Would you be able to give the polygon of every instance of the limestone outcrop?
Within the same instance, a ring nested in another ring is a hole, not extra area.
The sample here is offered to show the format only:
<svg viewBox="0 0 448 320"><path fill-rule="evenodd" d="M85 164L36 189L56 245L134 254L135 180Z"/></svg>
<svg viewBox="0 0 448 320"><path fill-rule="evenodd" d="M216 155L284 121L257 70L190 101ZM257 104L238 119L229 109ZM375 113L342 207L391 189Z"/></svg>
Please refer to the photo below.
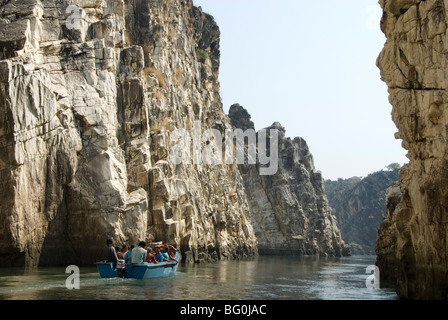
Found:
<svg viewBox="0 0 448 320"><path fill-rule="evenodd" d="M447 111L448 99L446 78L448 60L446 55L448 46L447 34L448 18L448 2L441 0L409 0L405 1L391 0L380 0L384 13L381 26L387 38L385 46L378 59L378 64L382 78L389 87L390 101L393 107L392 116L398 130L397 138L402 139L404 148L408 150L409 163L400 171L400 182L387 192L387 216L379 231L376 250L382 278L393 281L396 285L399 296L405 299L448 299L448 202L447 139L448 115Z"/></svg>
<svg viewBox="0 0 448 320"><path fill-rule="evenodd" d="M313 157L305 140L299 137L292 139L285 136L286 130L277 122L265 129L268 133L272 129L278 131L278 171L272 175L259 175L260 162L256 166L245 164L239 166L244 182L248 197L252 220L260 254L341 256L348 255L349 251L341 237L336 219L328 203L321 172L315 170ZM256 130L250 115L242 106L235 104L229 109L229 116L234 127L244 130Z"/></svg>
<svg viewBox="0 0 448 320"><path fill-rule="evenodd" d="M190 129L196 121L204 130L212 128L223 131L231 126L222 109L218 80L219 58L219 29L211 16L204 13L190 1L140 0L83 0L63 1L11 0L0 3L0 167L2 199L0 203L0 266L90 265L96 260L106 238L112 237L118 245L122 242L134 243L140 240L169 242L181 249L186 259L192 261L241 258L257 253L257 243L250 220L250 214L241 176L237 168L212 164L191 165L184 163L177 165L168 160L177 142L170 134L178 128ZM201 141L203 147L209 142Z"/></svg>

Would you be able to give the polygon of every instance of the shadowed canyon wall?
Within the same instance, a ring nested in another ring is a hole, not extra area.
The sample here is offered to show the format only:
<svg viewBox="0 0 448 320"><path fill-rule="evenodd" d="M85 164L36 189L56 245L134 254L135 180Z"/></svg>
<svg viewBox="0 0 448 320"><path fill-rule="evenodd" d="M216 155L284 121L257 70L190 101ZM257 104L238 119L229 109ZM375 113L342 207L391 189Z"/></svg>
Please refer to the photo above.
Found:
<svg viewBox="0 0 448 320"><path fill-rule="evenodd" d="M354 177L346 180L340 179L336 181L327 180L325 183L326 191L330 206L333 210L338 222L342 238L349 247L352 255L375 255L375 246L378 234L378 229L386 213L386 190L399 179L399 172L396 168L395 170L384 170L373 173L364 178Z"/></svg>
<svg viewBox="0 0 448 320"><path fill-rule="evenodd" d="M447 162L448 140L447 50L448 46L447 33L447 24L448 2L441 0L380 0L384 13L380 26L388 39L378 59L378 64L383 79L389 87L390 101L393 107L392 116L399 131L396 138L402 139L404 148L408 150L409 163L400 172L400 182L387 191L387 216L380 228L376 248L382 279L395 282L399 296L406 299L448 299L448 166Z"/></svg>

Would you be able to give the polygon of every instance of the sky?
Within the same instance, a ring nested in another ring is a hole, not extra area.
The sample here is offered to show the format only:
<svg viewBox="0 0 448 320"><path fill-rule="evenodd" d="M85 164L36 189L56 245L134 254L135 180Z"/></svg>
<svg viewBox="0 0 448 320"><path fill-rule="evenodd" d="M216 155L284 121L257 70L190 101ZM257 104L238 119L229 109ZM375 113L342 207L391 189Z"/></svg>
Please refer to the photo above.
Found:
<svg viewBox="0 0 448 320"><path fill-rule="evenodd" d="M377 0L324 0L316 1L294 0L193 0L194 4L213 16L221 31L221 57L220 74L221 94L226 114L232 104L238 103L248 110L258 131L277 121L285 127L287 137L301 137L306 140L314 159L316 169L321 171L325 179L349 178L355 176L364 177L395 162L402 164L409 162L399 140L395 139L394 134L398 131L390 116L392 108L388 100L387 85L381 81L380 72L376 65L376 60L384 45L386 39L379 27L382 12Z"/></svg>

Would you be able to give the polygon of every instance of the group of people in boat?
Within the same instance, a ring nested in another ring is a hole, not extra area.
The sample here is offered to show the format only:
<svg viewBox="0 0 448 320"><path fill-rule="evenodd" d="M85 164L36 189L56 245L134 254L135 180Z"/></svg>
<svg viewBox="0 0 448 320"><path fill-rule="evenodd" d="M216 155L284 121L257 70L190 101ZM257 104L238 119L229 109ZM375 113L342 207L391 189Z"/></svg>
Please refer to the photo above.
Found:
<svg viewBox="0 0 448 320"><path fill-rule="evenodd" d="M163 262L178 262L175 256L177 249L168 244L151 244L148 248L145 241L140 241L137 246L133 245L129 246L125 244L121 247L114 247L113 239L108 239L105 246L102 251L102 261L112 262L115 269L120 260L127 264L137 264L150 263L157 264Z"/></svg>

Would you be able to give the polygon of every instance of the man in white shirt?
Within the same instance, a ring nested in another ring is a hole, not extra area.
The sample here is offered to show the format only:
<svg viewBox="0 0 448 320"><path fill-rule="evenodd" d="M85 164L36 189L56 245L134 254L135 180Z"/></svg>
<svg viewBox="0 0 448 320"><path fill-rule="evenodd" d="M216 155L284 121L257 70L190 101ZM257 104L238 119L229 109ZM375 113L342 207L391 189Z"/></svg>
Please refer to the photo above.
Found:
<svg viewBox="0 0 448 320"><path fill-rule="evenodd" d="M147 253L146 247L146 243L144 241L140 241L142 242L139 242L138 246L133 249L131 255L131 260L132 264L141 264L145 262Z"/></svg>

